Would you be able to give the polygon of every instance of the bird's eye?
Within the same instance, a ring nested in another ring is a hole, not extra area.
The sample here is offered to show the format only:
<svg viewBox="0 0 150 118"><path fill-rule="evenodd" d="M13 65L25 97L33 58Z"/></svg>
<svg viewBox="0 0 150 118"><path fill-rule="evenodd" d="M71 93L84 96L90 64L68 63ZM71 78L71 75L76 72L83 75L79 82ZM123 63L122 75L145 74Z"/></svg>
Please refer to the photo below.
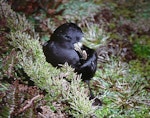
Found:
<svg viewBox="0 0 150 118"><path fill-rule="evenodd" d="M67 41L71 41L71 37L67 35L64 36Z"/></svg>

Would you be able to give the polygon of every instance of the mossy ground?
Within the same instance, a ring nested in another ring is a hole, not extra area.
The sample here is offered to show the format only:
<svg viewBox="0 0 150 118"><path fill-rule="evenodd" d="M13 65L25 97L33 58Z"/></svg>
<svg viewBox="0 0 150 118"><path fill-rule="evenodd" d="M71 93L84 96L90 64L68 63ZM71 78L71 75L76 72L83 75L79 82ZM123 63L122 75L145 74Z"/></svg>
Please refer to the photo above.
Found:
<svg viewBox="0 0 150 118"><path fill-rule="evenodd" d="M107 117L122 118L130 117L139 118L145 118L150 117L150 47L150 18L149 14L150 8L150 1L123 1L125 2L111 0L90 2L82 1L77 2L72 0L70 1L66 1L60 0L58 3L51 0L48 0L47 3L29 2L25 1L21 3L18 1L13 0L9 4L11 5L14 11L19 12L20 15L9 14L13 12L6 12L1 5L0 8L0 39L0 78L0 98L1 102L0 111L3 111L0 116L5 116L32 117L40 117L44 114L37 114L39 106L43 106L44 112L47 112L52 115L51 117L85 117L89 116L101 118ZM89 113L90 107L86 107L91 104L89 100L86 101L87 93L86 86L80 80L72 79L76 77L76 75L70 67L66 66L61 70L55 69L45 62L41 47L42 44L49 39L50 35L58 25L68 21L75 22L83 29L85 35L84 44L90 47L96 49L99 57L98 62L98 68L94 77L91 81L91 85L95 95L102 101L103 105ZM25 100L28 101L40 94L41 95L45 95L45 97L39 97L29 109L22 112L19 111L26 106ZM30 79L36 84L32 87L28 86L30 82L26 82ZM72 82L71 84L64 80L59 78L65 78ZM49 5L49 1L53 2L54 6ZM65 90L60 90L62 85ZM28 9L24 9L24 5L28 7ZM25 13L26 18L21 15ZM73 86L75 82L78 86ZM8 100L11 96L12 101ZM19 23L23 25L18 25Z"/></svg>

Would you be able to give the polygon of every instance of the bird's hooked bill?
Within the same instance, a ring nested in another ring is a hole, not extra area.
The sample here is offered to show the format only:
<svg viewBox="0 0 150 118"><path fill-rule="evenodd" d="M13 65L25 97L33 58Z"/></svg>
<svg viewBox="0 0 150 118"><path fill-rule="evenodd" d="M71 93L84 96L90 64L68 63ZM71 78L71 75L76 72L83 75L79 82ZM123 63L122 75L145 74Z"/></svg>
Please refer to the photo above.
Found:
<svg viewBox="0 0 150 118"><path fill-rule="evenodd" d="M79 51L79 53L85 61L87 58L87 52L86 51L81 49L83 45L81 42L78 42L74 44L74 48L78 53Z"/></svg>
<svg viewBox="0 0 150 118"><path fill-rule="evenodd" d="M78 43L74 43L74 47L77 48L81 48L83 46L82 42L76 42Z"/></svg>

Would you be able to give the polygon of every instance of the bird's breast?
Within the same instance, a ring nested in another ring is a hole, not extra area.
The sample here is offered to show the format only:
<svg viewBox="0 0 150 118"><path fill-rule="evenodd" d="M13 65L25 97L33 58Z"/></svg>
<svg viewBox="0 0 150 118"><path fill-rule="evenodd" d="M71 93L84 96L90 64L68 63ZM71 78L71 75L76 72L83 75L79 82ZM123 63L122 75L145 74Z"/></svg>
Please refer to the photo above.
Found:
<svg viewBox="0 0 150 118"><path fill-rule="evenodd" d="M49 51L50 49L49 53L51 56L52 62L50 63L57 63L54 65L59 64L64 64L66 62L73 67L75 67L78 62L79 64L79 59L80 61L79 56L77 53L74 49L70 49L64 48L56 44L54 45L53 43L51 46L50 44Z"/></svg>

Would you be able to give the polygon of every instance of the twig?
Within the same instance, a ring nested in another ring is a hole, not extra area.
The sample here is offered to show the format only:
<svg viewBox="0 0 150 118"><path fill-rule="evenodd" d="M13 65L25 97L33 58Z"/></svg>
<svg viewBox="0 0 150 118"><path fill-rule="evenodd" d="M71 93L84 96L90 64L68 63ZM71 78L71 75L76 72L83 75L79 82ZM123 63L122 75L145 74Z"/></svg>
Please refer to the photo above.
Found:
<svg viewBox="0 0 150 118"><path fill-rule="evenodd" d="M31 106L35 100L39 98L43 98L43 95L38 95L34 97L30 100L28 100L24 107L19 109L17 113L15 113L15 116L23 112L28 108L31 107Z"/></svg>

